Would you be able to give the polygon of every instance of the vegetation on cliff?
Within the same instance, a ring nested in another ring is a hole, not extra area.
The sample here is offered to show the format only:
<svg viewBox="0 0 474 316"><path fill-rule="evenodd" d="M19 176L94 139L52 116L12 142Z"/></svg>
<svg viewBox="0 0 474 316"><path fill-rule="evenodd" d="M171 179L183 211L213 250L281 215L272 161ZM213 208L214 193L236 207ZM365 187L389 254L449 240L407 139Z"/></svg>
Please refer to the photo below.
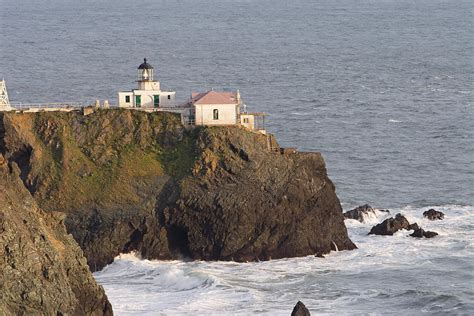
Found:
<svg viewBox="0 0 474 316"><path fill-rule="evenodd" d="M111 262L118 253L137 250L146 258L172 259L185 256L194 259L221 260L261 260L328 252L332 249L354 249L354 245L347 236L341 208L332 183L327 176L323 159L319 153L303 153L281 154L268 149L277 145L272 138L236 127L202 127L187 129L181 125L179 116L168 113L148 113L126 110L100 110L87 116L77 113L44 113L4 114L0 121L0 148L10 162L18 164L21 178L40 206L46 211L60 211L66 213L66 226L83 249L92 269L98 269Z"/></svg>

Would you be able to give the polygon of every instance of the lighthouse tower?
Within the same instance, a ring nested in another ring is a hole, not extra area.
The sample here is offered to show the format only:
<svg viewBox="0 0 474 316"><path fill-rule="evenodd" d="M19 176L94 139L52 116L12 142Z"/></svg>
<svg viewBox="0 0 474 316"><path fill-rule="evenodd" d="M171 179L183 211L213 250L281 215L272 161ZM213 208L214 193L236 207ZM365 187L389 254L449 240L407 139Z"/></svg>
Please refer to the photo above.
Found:
<svg viewBox="0 0 474 316"><path fill-rule="evenodd" d="M170 107L174 105L176 92L172 91L162 91L160 87L160 82L154 79L154 67L148 63L146 57L143 63L140 64L137 69L137 79L138 85L137 90L118 92L118 103L119 107L142 108L148 108L150 109L164 107Z"/></svg>
<svg viewBox="0 0 474 316"><path fill-rule="evenodd" d="M153 66L148 63L147 64L147 59L145 58L143 63L138 66L137 78L138 86L138 90L154 90L159 91L160 89L160 84L159 82L154 80L154 70Z"/></svg>

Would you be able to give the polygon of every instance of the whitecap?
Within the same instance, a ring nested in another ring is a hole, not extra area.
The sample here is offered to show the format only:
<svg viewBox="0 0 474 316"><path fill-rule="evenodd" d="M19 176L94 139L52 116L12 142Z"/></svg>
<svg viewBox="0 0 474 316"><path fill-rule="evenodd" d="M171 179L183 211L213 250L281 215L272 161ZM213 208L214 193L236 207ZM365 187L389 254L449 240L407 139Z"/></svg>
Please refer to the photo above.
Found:
<svg viewBox="0 0 474 316"><path fill-rule="evenodd" d="M468 281L472 277L473 239L470 228L474 227L473 206L441 205L424 207L408 206L390 209L391 214L380 212L368 217L365 224L351 219L345 221L350 237L359 248L352 251L333 251L323 259L312 256L249 263L196 261L192 262L143 260L134 254L119 255L113 263L94 275L99 284L103 285L117 315L131 315L182 314L211 315L233 314L244 315L259 313L269 315L289 315L296 301L301 300L314 313L349 314L356 310L362 314L397 314L397 306L405 303L407 297L399 295L411 290L417 291L417 297L413 297L412 307L404 311L408 314L414 313L422 308L425 300L433 295L424 291L428 288L435 288L439 295L449 295L439 312L447 311L461 301L466 303L472 290ZM409 237L410 231L402 230L391 236L368 235L372 225L401 212L411 223L417 222L423 229L437 231L440 235L432 239ZM423 212L431 208L445 212L445 220L431 221L423 217ZM467 311L469 307L463 302L458 311Z"/></svg>

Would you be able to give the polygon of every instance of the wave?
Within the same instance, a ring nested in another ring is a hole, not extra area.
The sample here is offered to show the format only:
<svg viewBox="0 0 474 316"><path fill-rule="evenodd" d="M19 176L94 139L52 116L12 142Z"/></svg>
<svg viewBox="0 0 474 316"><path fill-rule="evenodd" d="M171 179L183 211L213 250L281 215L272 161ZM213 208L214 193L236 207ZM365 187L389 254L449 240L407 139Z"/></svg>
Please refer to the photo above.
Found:
<svg viewBox="0 0 474 316"><path fill-rule="evenodd" d="M381 212L364 223L353 220L345 220L351 239L359 246L358 250L332 252L323 259L312 256L249 263L197 261L193 262L142 260L135 254L126 254L118 256L113 263L94 275L98 282L103 285L117 315L191 314L202 315L216 315L229 314L246 315L256 313L270 315L289 315L296 301L302 300L309 309L316 314L392 314L399 313L412 314L421 311L443 313L466 313L474 308L470 298L474 293L469 281L474 278L472 266L473 258L473 206L449 205L414 207L409 205L391 210L391 215ZM406 216L410 222L416 222L425 229L438 232L439 236L432 239L420 239L409 237L409 231L399 231L393 236L382 236L366 235L373 225L399 212ZM443 221L430 221L421 214L431 207L446 213Z"/></svg>

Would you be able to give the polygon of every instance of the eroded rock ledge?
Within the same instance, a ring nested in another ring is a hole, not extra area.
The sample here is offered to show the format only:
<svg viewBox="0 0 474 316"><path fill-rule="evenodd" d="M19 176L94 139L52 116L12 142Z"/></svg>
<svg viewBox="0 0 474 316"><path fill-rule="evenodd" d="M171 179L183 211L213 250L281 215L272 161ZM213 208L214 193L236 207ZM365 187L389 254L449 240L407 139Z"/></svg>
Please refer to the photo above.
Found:
<svg viewBox="0 0 474 316"><path fill-rule="evenodd" d="M92 270L97 270L109 263L120 253L135 250L147 259L170 259L186 257L193 259L247 261L328 253L332 249L354 249L355 245L348 237L340 204L333 184L327 176L324 161L319 153L284 153L268 150L278 146L273 137L251 132L235 127L185 129L177 116L165 113L148 113L125 110L101 110L85 117L78 113L37 113L19 114L7 113L0 116L0 148L10 163L19 165L21 179L41 208L49 212L57 211L66 213L66 226L83 249Z"/></svg>

